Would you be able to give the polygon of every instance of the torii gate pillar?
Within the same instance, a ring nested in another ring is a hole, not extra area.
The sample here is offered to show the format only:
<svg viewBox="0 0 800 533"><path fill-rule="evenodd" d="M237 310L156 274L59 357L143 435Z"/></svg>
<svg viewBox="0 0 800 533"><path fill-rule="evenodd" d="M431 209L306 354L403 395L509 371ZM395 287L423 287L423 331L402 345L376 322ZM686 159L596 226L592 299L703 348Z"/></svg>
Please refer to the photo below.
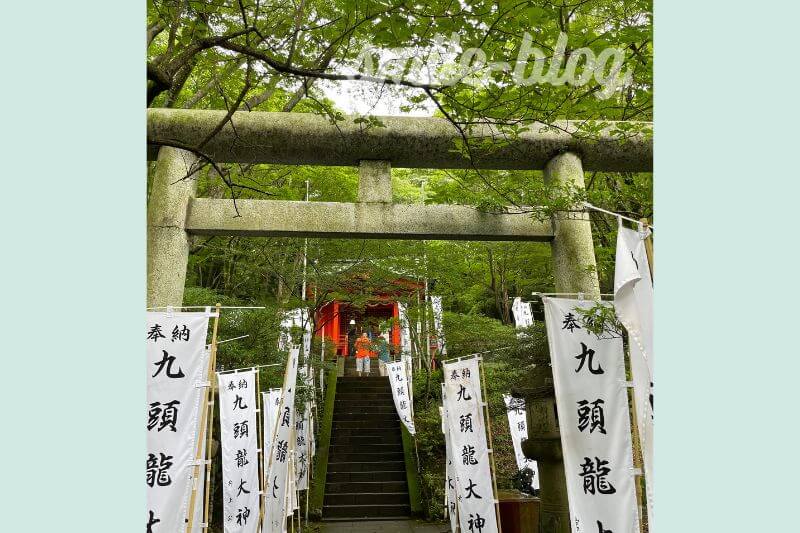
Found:
<svg viewBox="0 0 800 533"><path fill-rule="evenodd" d="M559 213L554 220L554 237L552 243L552 251L556 292L571 293L584 293L587 299L599 298L600 294L589 214L583 210L575 212ZM578 155L571 152L566 152L555 157L546 164L544 171L544 180L546 184L568 186L574 189L583 190L585 186L582 163Z"/></svg>
<svg viewBox="0 0 800 533"><path fill-rule="evenodd" d="M554 395L549 394L527 398L527 415L529 439L522 443L525 455L537 460L540 488L540 533L567 533L571 532L564 465ZM571 293L584 293L587 299L599 298L600 293L589 217L586 212L557 213L553 220L554 232L552 251L556 292ZM545 184L568 186L572 189L582 190L585 186L581 159L575 153L566 152L556 156L547 163L544 170ZM552 388L552 373L549 367L538 365L531 377L535 388L542 389Z"/></svg>
<svg viewBox="0 0 800 533"><path fill-rule="evenodd" d="M164 146L159 152L148 204L147 219L147 306L182 306L191 237L185 231L187 214L190 200L196 195L197 181L195 174L197 158L191 152Z"/></svg>

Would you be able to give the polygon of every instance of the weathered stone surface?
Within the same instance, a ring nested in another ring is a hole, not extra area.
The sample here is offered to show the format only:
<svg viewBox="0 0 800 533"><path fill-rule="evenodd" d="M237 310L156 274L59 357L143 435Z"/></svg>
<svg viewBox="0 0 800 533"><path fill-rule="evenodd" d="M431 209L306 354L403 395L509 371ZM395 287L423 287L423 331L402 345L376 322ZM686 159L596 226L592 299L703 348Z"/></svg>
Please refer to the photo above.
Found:
<svg viewBox="0 0 800 533"><path fill-rule="evenodd" d="M470 136L490 141L486 150L474 146L472 163L456 150L456 143L460 138L459 132L446 119L409 117L378 117L385 127L356 123L351 116L333 125L327 118L307 113L235 112L232 118L233 126L229 123L202 148L203 152L219 162L233 162L354 166L363 160L387 160L395 167L416 168L468 168L473 166L484 169L541 169L557 154L570 151L580 154L585 170L624 171L652 171L652 136L632 135L624 139L615 132L619 123L606 122L604 132L597 140L578 138L572 134L582 122L559 121L553 128L538 124L512 142L489 125L478 127ZM147 137L150 144L163 143L196 148L225 117L226 111L152 108L147 110ZM650 123L640 123L649 128Z"/></svg>
<svg viewBox="0 0 800 533"><path fill-rule="evenodd" d="M195 177L187 177L192 170L196 159L192 153L163 146L160 150L148 205L147 253L147 303L148 307L173 305L178 307L182 304L187 264L190 245L189 237L184 228L189 201L195 194L197 185Z"/></svg>
<svg viewBox="0 0 800 533"><path fill-rule="evenodd" d="M585 212L572 212L570 213L561 213L554 218L554 237L552 245L552 252L556 293L576 293L583 292L587 298L599 298L600 294L589 215ZM571 184L579 189L584 189L584 178L581 160L576 153L564 153L554 158L546 165L544 175L545 183Z"/></svg>
<svg viewBox="0 0 800 533"><path fill-rule="evenodd" d="M552 397L526 398L529 439L523 442L522 449L526 456L537 460L541 493L540 520L540 531L551 533L567 533L571 532L566 482L555 401ZM584 293L587 298L599 298L599 286L589 218L587 213L560 213L553 219L554 237L552 244L552 252L556 293ZM544 171L545 183L566 185L570 184L579 189L584 189L583 167L580 157L576 153L566 152L555 157L546 164ZM537 365L529 379L534 388L552 386L552 374L549 365Z"/></svg>
<svg viewBox="0 0 800 533"><path fill-rule="evenodd" d="M237 217L232 200L198 198L191 200L185 231L195 234L212 235L354 238L472 240L500 240L551 241L553 233L550 222L534 221L529 214L501 214L485 213L468 206L403 204L315 202L263 200L237 200L237 207L241 216Z"/></svg>
<svg viewBox="0 0 800 533"><path fill-rule="evenodd" d="M359 163L359 179L358 200L361 202L370 202L391 203L392 197L391 164L387 161L378 161L366 160Z"/></svg>

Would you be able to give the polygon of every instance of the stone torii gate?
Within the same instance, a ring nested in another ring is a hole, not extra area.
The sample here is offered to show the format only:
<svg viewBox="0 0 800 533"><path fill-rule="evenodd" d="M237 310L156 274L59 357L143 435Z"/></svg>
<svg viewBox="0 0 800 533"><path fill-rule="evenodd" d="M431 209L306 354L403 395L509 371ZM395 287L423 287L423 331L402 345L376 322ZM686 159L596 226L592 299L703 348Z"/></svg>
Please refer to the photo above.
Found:
<svg viewBox="0 0 800 533"><path fill-rule="evenodd" d="M471 168L501 170L544 170L545 182L584 188L584 170L652 172L652 138L644 134L617 135L628 129L613 122L603 123L599 137L590 140L571 135L584 123L565 121L550 126L536 125L512 141L490 126L483 126L470 133L474 137L503 140L490 151L472 152L472 162L453 149L460 135L448 120L436 118L378 117L383 126L370 126L351 117L334 124L318 115L295 113L235 112L225 126L216 131L226 115L225 111L149 109L147 113L148 157L157 161L148 207L147 306L181 306L192 235L219 235L449 240L541 241L551 242L556 292L585 294L587 298L600 297L589 215L581 212L556 216L552 221L538 222L523 214L483 212L468 206L446 205L392 204L391 166L410 168ZM230 199L196 198L196 179L183 179L196 168L197 156L191 150L203 145L198 151L219 163L261 163L360 167L357 203L279 201L275 200L237 200L238 218ZM558 450L538 458L542 504L541 515L542 531L570 532L563 464ZM551 435L559 433L554 416L543 416L535 425Z"/></svg>

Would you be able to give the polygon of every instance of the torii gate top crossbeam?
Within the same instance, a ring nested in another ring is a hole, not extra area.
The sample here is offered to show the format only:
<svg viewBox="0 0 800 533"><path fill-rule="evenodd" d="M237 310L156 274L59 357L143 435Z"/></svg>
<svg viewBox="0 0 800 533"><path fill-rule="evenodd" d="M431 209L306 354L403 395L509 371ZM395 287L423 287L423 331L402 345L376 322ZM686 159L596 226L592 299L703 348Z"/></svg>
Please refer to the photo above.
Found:
<svg viewBox="0 0 800 533"><path fill-rule="evenodd" d="M471 168L506 170L524 170L541 169L557 154L570 151L580 155L584 170L652 172L652 136L648 133L620 133L624 131L652 131L650 123L615 122L593 123L600 131L594 139L572 134L585 122L562 121L550 126L536 124L513 140L489 125L480 125L469 133L474 142L471 162L454 148L461 135L450 122L442 118L378 117L382 125L370 126L351 117L333 124L326 118L308 113L286 113L237 111L226 125L203 145L201 151L218 162L270 163L300 165L357 166L362 160L385 160L395 167L414 168ZM165 145L195 150L224 119L226 111L151 108L147 112L147 139L151 146ZM154 159L156 151L150 151L149 158ZM490 140L484 150L482 140Z"/></svg>

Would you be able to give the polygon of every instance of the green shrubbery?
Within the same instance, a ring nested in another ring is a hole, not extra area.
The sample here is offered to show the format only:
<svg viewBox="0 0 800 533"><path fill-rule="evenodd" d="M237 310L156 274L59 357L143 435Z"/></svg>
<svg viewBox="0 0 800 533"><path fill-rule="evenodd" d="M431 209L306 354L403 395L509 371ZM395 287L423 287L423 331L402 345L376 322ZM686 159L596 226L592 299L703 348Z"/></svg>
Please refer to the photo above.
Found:
<svg viewBox="0 0 800 533"><path fill-rule="evenodd" d="M489 350L497 350L483 355L487 400L489 409L498 489L521 488L525 476L517 469L503 396L516 388L524 388L532 365L547 358L547 344L543 324L536 324L524 331L524 336L517 337L518 331L495 320L482 316L446 313L444 317L449 357L458 357ZM438 369L429 373L423 369L414 373L414 393L416 440L420 469L419 479L423 513L428 520L444 520L445 447L440 418L442 371Z"/></svg>

